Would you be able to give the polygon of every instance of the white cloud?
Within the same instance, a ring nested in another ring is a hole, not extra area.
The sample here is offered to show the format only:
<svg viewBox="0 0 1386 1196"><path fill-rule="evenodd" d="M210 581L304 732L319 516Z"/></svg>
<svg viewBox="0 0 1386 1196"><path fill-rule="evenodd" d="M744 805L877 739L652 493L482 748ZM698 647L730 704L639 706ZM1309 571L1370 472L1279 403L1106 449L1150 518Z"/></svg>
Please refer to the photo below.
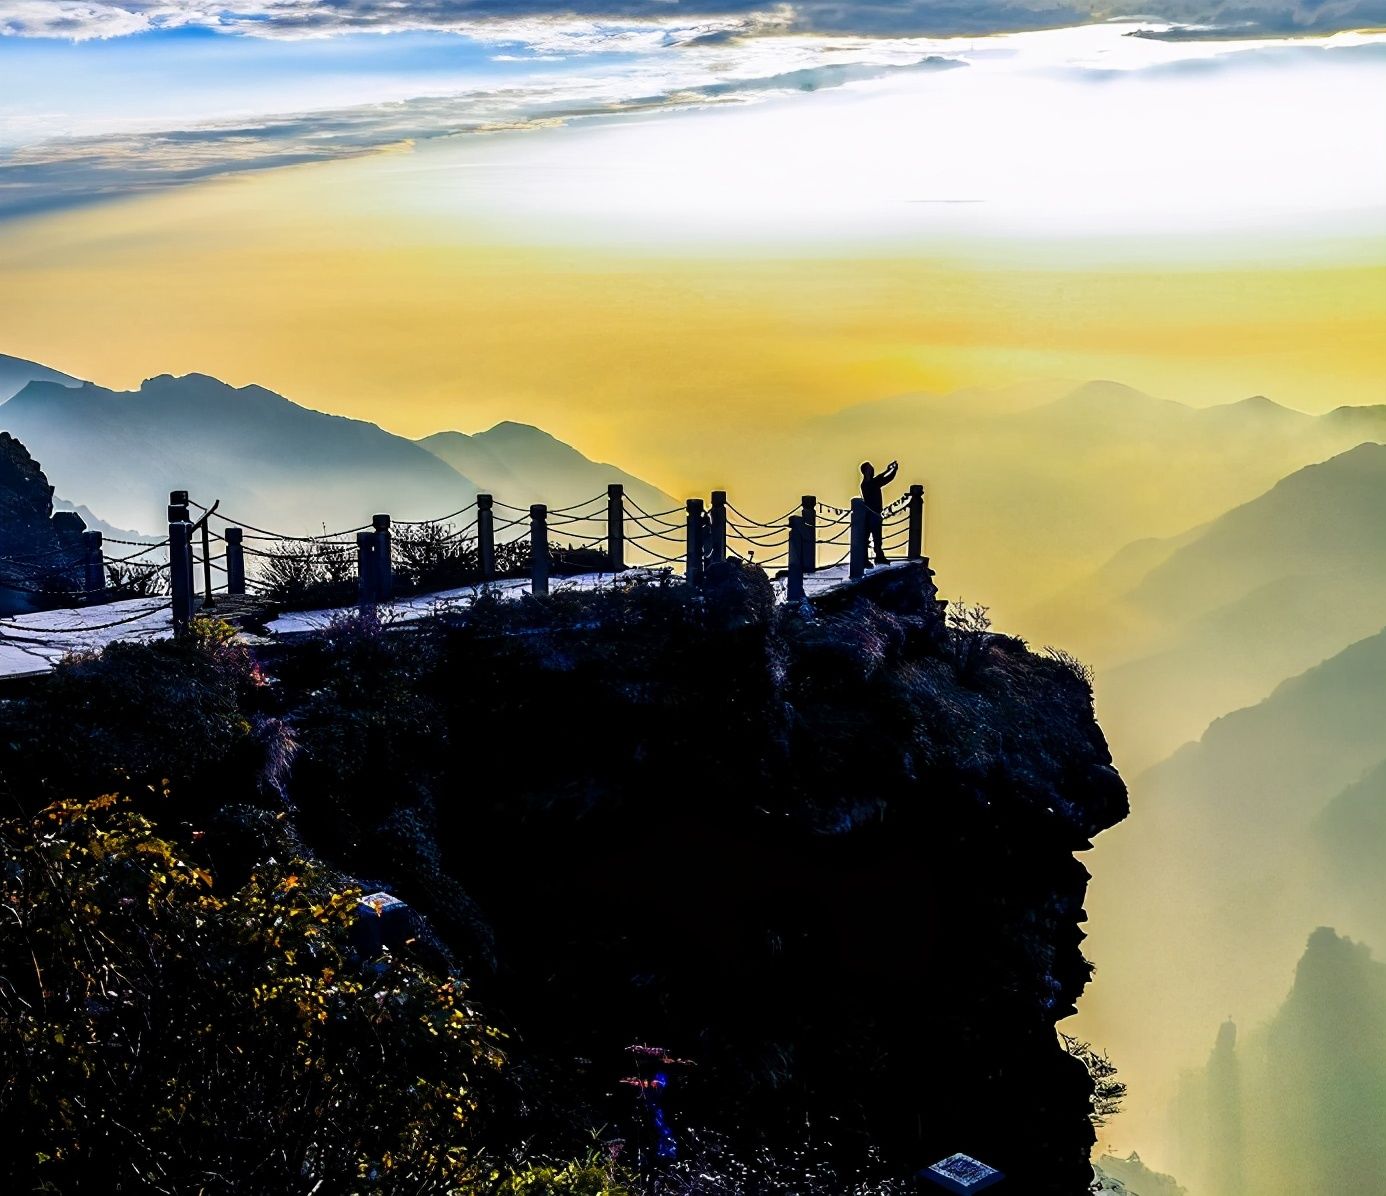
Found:
<svg viewBox="0 0 1386 1196"><path fill-rule="evenodd" d="M187 0L130 0L122 6L77 0L0 0L0 36L61 39L75 41L118 37L158 30L196 26L253 38L300 39L332 37L353 33L446 32L464 34L478 41L521 44L538 53L647 52L699 39L723 35L752 36L786 29L795 17L787 3L710 0L706 12L695 6L689 16L674 6L651 5L641 0L549 4L530 0L275 0L231 0L224 8Z"/></svg>
<svg viewBox="0 0 1386 1196"><path fill-rule="evenodd" d="M942 143L927 119L919 136L939 143L936 151L974 171L950 175L944 191L992 186L1008 169L1000 159L965 154L971 136L982 150L1007 143L1006 129L1034 129L1006 152L1024 158L1043 142L1027 97L1053 98L1056 93L1016 86L1024 78L1062 83L1070 103L1050 107L1056 119L1087 122L1117 107L1076 90L1087 81L1146 75L1152 78L1134 112L1145 127L1103 126L1110 145L1094 146L1076 129L1071 142L1101 163L1126 144L1157 149L1176 167L1181 150L1160 105L1189 91L1155 86L1155 74L1228 69L1262 55L1332 72L1325 55L1350 66L1351 54L1372 53L1377 71L1386 38L1346 34L1312 42L1155 40L1125 36L1137 30L1159 33L1164 26L1146 24L1096 26L979 39L786 36L746 39L686 37L675 47L582 69L481 80L443 92L298 112L263 111L233 120L198 121L179 128L146 120L124 124L105 113L88 134L30 142L0 157L0 217L281 165L359 157L382 147L467 133L546 127L587 118L753 104L796 93L841 88L865 112L867 97L885 89L934 98L959 135ZM654 176L639 171L615 194L592 202L593 211L704 205L709 211L778 161L786 171L804 171L804 162L776 157L782 148L771 137L767 150L748 148L736 165L717 157L665 195L641 197ZM883 186L906 192L924 185L890 164L913 159L898 130L876 139L876 123L896 111L878 107L859 133L844 134L840 160L854 163L868 145L878 165L855 176L845 168L816 184L816 194L854 212ZM659 129L650 130L642 157L666 162L665 181L681 177L677 165L695 144L684 121L666 153ZM818 107L806 121L786 125L805 146L836 128L833 109ZM912 81L953 64L979 81L963 88ZM743 211L777 219L773 187L738 198ZM716 128L728 146L769 127L763 122ZM1213 145L1204 168L1214 177L1246 137L1225 148ZM1088 180L1095 187L1143 186L1134 162L1125 176ZM543 34L552 46L570 37L604 34L571 26ZM1204 142L1194 138L1183 152L1187 166ZM1274 83L1293 87L1309 75L1292 74ZM976 173L990 161L1001 174Z"/></svg>
<svg viewBox="0 0 1386 1196"><path fill-rule="evenodd" d="M0 35L18 37L37 37L79 40L122 37L148 31L152 26L150 14L111 5L79 2L79 0L3 0L0 4Z"/></svg>
<svg viewBox="0 0 1386 1196"><path fill-rule="evenodd" d="M1127 4L1105 0L872 0L856 3L833 0L693 0L659 5L648 0L377 0L232 0L220 7L197 0L128 0L122 5L62 0L0 0L0 35L86 40L193 25L256 38L317 38L364 32L451 32L530 45L541 52L568 53L590 49L647 50L679 41L758 35L787 29L875 36L972 35L1062 27L1134 14L1233 34L1327 32L1386 25L1386 0L1131 0Z"/></svg>

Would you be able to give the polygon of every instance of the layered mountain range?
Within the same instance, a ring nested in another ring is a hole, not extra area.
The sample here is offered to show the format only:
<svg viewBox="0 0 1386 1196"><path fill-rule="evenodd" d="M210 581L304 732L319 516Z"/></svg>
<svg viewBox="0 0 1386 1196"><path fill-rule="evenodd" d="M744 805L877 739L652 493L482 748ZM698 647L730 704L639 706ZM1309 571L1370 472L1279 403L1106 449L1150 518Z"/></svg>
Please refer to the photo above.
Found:
<svg viewBox="0 0 1386 1196"><path fill-rule="evenodd" d="M1140 727L1144 715L1157 743L1177 741L1181 729L1215 714L1201 734L1133 778L1131 822L1096 845L1090 949L1103 977L1085 1011L1088 1033L1123 1024L1121 1010L1140 1007L1140 1024L1106 1038L1146 1087L1146 1110L1169 1098L1179 1069L1195 1065L1192 1029L1202 1024L1206 1036L1229 1013L1253 1031L1260 1059L1280 1031L1256 1029L1274 1010L1305 938L1319 925L1361 940L1355 959L1386 948L1381 861L1386 857L1386 591L1382 583L1382 447L1370 444L1286 481L1262 508L1273 511L1281 498L1328 480L1332 494L1360 490L1365 502L1320 508L1303 529L1289 516L1259 530L1286 547L1283 577L1274 577L1275 558L1254 552L1257 510L1235 512L1168 557L1210 584L1238 579L1247 593L1165 628L1171 647L1108 672L1099 709L1121 745L1119 728ZM1245 1174L1189 1147L1193 1115L1184 1104L1184 1144L1161 1161L1207 1196L1336 1189L1259 1184L1249 1174L1299 1176L1302 1157L1330 1160L1339 1142L1355 1142L1386 1116L1386 1074L1354 1081L1363 1097L1349 1122L1276 1126L1279 1113L1262 1102L1255 1108L1256 1160L1237 1154ZM1351 1021L1310 1016L1307 1002L1299 1001L1300 1034L1316 1036L1326 1057L1314 1066L1315 1089L1325 1090L1360 1021L1386 1017L1379 987L1365 993ZM1161 567L1131 593L1152 598L1169 574ZM1270 686L1267 696L1222 714L1236 694ZM1259 1062L1247 1092L1276 1073ZM1308 662L1301 672L1275 684L1277 674ZM1240 523L1246 539L1229 538Z"/></svg>
<svg viewBox="0 0 1386 1196"><path fill-rule="evenodd" d="M509 421L472 436L447 431L415 442L370 423L312 410L260 386L234 387L207 375L156 376L129 392L113 391L13 357L0 360L0 397L13 393L0 407L0 425L26 444L64 499L91 509L112 524L153 532L162 525L168 489L186 488L205 505L220 498L222 509L241 521L296 535L359 525L381 510L401 519L434 519L466 506L480 490L519 507L539 501L562 507L604 493L609 482L621 482L645 509L668 508L675 500L625 471L594 461L540 429Z"/></svg>
<svg viewBox="0 0 1386 1196"><path fill-rule="evenodd" d="M1137 543L1030 615L1031 620L1099 666L1101 704L1108 729L1124 744L1127 768L1146 766L1198 734L1214 717L1267 696L1277 683L1320 662L1386 624L1386 444L1364 443L1328 460L1294 472L1257 497L1180 536Z"/></svg>
<svg viewBox="0 0 1386 1196"><path fill-rule="evenodd" d="M850 478L857 461L899 458L903 476L928 488L928 545L931 555L949 560L949 578L962 594L987 595L1011 626L1030 624L1035 635L1066 644L1095 614L1088 605L1043 606L1124 549L1135 556L1125 562L1138 577L1146 554L1132 542L1176 538L1256 498L1289 474L1370 441L1386 441L1386 406L1345 407L1316 416L1288 409L1260 396L1204 409L1160 399L1115 382L1015 387L998 391L963 391L944 396L911 396L864 404L807 423L785 445L809 478ZM1149 564L1157 564L1166 550L1154 545Z"/></svg>

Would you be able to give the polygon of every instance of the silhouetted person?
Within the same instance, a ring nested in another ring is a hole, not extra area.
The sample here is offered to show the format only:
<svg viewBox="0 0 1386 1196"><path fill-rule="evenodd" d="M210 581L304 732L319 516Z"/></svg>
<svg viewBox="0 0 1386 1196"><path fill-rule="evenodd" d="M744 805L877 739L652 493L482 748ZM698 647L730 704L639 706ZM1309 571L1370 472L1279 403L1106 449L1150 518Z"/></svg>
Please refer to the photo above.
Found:
<svg viewBox="0 0 1386 1196"><path fill-rule="evenodd" d="M893 461L878 475L870 462L863 462L860 467L862 475L860 490L867 510L867 521L875 552L875 562L879 564L888 563L883 546L883 487L894 480L898 471L898 462Z"/></svg>

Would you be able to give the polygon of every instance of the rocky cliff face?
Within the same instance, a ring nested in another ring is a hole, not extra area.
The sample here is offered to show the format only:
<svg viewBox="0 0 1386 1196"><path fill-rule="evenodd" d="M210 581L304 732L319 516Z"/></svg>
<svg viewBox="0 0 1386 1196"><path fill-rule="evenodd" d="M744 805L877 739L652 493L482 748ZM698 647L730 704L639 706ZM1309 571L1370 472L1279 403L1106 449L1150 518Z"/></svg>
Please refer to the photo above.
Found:
<svg viewBox="0 0 1386 1196"><path fill-rule="evenodd" d="M610 1125L629 1111L627 1044L653 1043L694 1064L666 1096L675 1123L772 1143L792 1143L805 1127L850 1167L876 1152L897 1176L963 1150L1012 1175L1019 1192L1079 1194L1090 1180L1089 1076L1056 1041L1055 1022L1070 1013L1091 972L1080 951L1087 872L1074 855L1126 812L1126 802L1081 677L1004 636L957 635L944 628L927 568L883 573L813 609L775 611L759 576L729 569L696 597L680 585L603 599L485 607L439 637L447 742L422 802L399 793L400 773L378 776L392 813L344 847L359 868L413 851L421 824L479 913L496 970L478 989L513 1021L541 1087ZM433 884L398 879L406 897L427 907ZM544 1114L533 1111L525 1132L548 1133Z"/></svg>
<svg viewBox="0 0 1386 1196"><path fill-rule="evenodd" d="M947 628L926 566L880 572L814 606L778 607L759 569L714 567L705 587L639 582L601 594L556 593L546 601L487 602L408 632L351 620L304 644L267 651L232 690L213 667L199 684L177 648L128 648L66 667L0 727L10 769L7 785L30 804L121 789L192 844L221 892L239 886L258 861L308 853L402 899L425 918L413 945L458 962L479 1002L507 1029L512 1095L489 1107L488 1150L513 1140L569 1158L613 1137L649 1163L655 1130L632 1071L654 1060L671 1080L660 1092L665 1127L681 1160L715 1140L751 1169L725 1191L846 1192L852 1180L787 1185L754 1178L758 1160L814 1152L843 1176L905 1184L923 1166L962 1151L1006 1172L1013 1192L1079 1196L1091 1180L1090 1078L1054 1032L1090 977L1080 949L1087 873L1075 855L1127 808L1080 673L1007 637Z"/></svg>

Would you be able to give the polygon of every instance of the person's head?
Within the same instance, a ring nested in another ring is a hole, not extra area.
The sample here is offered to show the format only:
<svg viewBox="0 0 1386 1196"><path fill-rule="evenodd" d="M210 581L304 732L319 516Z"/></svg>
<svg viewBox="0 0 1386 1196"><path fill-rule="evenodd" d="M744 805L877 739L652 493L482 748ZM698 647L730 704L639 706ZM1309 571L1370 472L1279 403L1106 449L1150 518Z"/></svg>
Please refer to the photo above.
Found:
<svg viewBox="0 0 1386 1196"><path fill-rule="evenodd" d="M875 471L873 465L869 462L862 462L860 468L863 477L868 479L874 476Z"/></svg>

